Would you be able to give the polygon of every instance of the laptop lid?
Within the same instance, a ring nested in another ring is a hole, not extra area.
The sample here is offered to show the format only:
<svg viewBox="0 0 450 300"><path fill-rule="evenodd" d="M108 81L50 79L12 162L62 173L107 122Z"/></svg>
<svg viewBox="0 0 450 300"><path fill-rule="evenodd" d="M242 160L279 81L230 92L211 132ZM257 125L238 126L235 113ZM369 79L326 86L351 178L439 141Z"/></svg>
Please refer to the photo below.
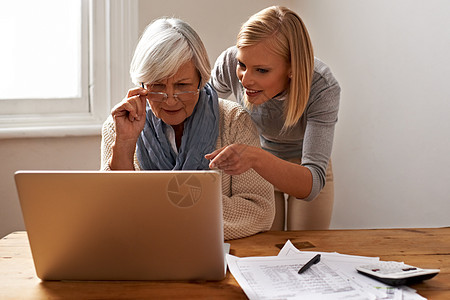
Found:
<svg viewBox="0 0 450 300"><path fill-rule="evenodd" d="M221 280L225 276L221 178L217 171L116 171L112 172L98 171L18 171L14 176L37 275L43 280Z"/></svg>

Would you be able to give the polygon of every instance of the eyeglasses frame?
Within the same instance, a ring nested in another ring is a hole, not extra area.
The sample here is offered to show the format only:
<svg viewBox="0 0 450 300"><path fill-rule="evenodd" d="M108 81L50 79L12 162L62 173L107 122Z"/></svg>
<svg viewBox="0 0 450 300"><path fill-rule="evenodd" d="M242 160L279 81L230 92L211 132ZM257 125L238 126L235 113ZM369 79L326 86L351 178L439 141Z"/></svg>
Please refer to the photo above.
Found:
<svg viewBox="0 0 450 300"><path fill-rule="evenodd" d="M196 91L187 91L183 92L175 93L172 94L172 97L178 101L183 102L187 102L191 100L186 100L184 101L178 98L178 95L183 94L190 94L195 95L199 93L200 91L201 78L198 85L198 89L197 87ZM170 96L166 93L162 92L150 92L149 90L148 94L157 95L163 95L164 97L162 101L153 100L149 99L149 100L153 102L162 103L166 101L169 97ZM141 82L141 86L144 90L145 88L145 86L143 82Z"/></svg>

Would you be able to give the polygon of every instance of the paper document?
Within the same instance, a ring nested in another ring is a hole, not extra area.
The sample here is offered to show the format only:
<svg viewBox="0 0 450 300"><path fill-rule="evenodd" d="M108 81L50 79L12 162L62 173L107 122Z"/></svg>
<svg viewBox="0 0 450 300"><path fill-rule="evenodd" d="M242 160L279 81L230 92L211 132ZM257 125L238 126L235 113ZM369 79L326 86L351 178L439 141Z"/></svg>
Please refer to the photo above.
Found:
<svg viewBox="0 0 450 300"><path fill-rule="evenodd" d="M322 262L313 266L302 274L298 274L298 269L312 257L310 255L306 255L301 258L292 256L286 257L276 257L239 258L231 255L227 255L227 261L230 270L249 298L250 299L293 299L309 297L305 299L375 299L375 297L366 297L351 285L343 278Z"/></svg>
<svg viewBox="0 0 450 300"><path fill-rule="evenodd" d="M289 240L277 256L239 258L228 254L226 258L229 269L250 300L259 299L396 299L400 300L407 299L425 299L407 287L392 287L384 284L360 274L355 270L356 266L378 261L380 258L346 255L332 253L305 251L300 251L294 247ZM321 253L321 259L319 263L313 265L302 274L298 274L298 270L315 255Z"/></svg>

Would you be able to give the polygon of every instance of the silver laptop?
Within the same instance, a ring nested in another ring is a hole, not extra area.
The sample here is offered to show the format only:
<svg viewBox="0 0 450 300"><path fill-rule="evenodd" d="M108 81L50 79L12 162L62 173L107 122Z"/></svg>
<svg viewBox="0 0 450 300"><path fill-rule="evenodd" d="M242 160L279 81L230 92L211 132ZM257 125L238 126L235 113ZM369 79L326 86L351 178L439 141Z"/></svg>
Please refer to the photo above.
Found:
<svg viewBox="0 0 450 300"><path fill-rule="evenodd" d="M222 280L225 275L221 180L218 171L116 171L112 172L94 171L18 171L14 176L37 275L41 280Z"/></svg>

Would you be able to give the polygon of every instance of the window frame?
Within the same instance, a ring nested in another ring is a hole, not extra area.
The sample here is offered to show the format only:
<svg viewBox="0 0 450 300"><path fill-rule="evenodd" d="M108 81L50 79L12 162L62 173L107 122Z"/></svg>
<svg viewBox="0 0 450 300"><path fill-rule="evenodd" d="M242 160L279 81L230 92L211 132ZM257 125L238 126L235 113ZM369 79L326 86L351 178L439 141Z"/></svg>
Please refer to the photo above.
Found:
<svg viewBox="0 0 450 300"><path fill-rule="evenodd" d="M89 12L89 63L88 82L83 82L88 85L89 107L88 112L76 112L26 115L14 114L0 114L0 139L11 138L38 137L55 137L101 135L101 126L110 113L112 106L122 98L131 86L129 75L129 66L134 49L138 39L138 0L87 0Z"/></svg>

